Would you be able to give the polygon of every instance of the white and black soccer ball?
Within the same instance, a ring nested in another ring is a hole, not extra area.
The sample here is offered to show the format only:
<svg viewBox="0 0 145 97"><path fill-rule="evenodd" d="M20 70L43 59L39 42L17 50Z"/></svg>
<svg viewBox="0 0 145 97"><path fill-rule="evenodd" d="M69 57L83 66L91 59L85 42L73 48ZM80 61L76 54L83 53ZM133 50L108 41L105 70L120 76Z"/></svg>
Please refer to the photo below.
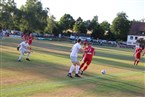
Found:
<svg viewBox="0 0 145 97"><path fill-rule="evenodd" d="M106 74L106 70L101 70L102 75L103 74Z"/></svg>

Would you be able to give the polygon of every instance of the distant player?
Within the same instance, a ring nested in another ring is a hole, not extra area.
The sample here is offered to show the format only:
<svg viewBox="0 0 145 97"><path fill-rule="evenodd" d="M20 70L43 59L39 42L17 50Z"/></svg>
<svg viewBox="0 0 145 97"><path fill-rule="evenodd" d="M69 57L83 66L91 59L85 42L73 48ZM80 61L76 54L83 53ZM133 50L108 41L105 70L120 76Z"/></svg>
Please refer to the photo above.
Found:
<svg viewBox="0 0 145 97"><path fill-rule="evenodd" d="M21 36L21 37L23 40L24 41L28 40L27 39L27 34L23 32Z"/></svg>
<svg viewBox="0 0 145 97"><path fill-rule="evenodd" d="M141 55L143 48L139 45L140 46L136 48L134 54L132 55L135 55L134 65L138 65L139 61L140 61Z"/></svg>
<svg viewBox="0 0 145 97"><path fill-rule="evenodd" d="M80 69L82 75L84 71L87 69L91 62L94 54L95 55L95 49L92 47L91 43L88 43L88 47L86 47L84 51L85 51L85 54L83 58L83 63L81 64ZM86 64L86 65L85 64ZM85 66L84 66L85 65Z"/></svg>
<svg viewBox="0 0 145 97"><path fill-rule="evenodd" d="M30 61L29 57L31 52L30 51L29 49L28 51L29 47L28 40L26 40L22 42L18 45L17 50L19 50L21 54L18 59L18 62L21 62L21 60L25 53L27 53L27 55L26 60L29 61Z"/></svg>
<svg viewBox="0 0 145 97"><path fill-rule="evenodd" d="M80 77L78 73L79 73L80 64L78 60L78 53L79 51L83 52L83 49L81 47L81 39L79 39L78 38L77 43L74 44L72 48L71 55L70 53L70 57L72 64L72 66L71 66L68 74L67 75L68 77L73 78L72 75L72 71L73 73L75 66L76 68L76 72L75 77Z"/></svg>
<svg viewBox="0 0 145 97"><path fill-rule="evenodd" d="M31 48L33 37L31 32L30 35L28 37L28 43L30 46L30 50L33 48Z"/></svg>

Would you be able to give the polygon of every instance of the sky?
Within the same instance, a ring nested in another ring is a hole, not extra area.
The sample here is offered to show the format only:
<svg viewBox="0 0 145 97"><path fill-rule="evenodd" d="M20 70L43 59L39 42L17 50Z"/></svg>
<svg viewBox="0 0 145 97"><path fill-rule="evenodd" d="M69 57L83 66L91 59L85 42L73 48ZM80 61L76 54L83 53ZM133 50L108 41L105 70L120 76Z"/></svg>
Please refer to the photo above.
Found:
<svg viewBox="0 0 145 97"><path fill-rule="evenodd" d="M51 14L55 16L56 20L59 20L66 12L66 14L70 14L75 20L79 17L81 17L85 22L85 20L89 20L93 19L93 17L97 15L98 17L98 22L100 23L103 21L107 21L110 23L112 23L113 19L116 17L118 12L125 12L127 15L129 20L133 20L133 19L137 20L141 20L141 19L145 18L145 0L38 0L42 2L43 8L49 7L50 11ZM22 4L25 5L26 0L15 0L16 4L19 9Z"/></svg>

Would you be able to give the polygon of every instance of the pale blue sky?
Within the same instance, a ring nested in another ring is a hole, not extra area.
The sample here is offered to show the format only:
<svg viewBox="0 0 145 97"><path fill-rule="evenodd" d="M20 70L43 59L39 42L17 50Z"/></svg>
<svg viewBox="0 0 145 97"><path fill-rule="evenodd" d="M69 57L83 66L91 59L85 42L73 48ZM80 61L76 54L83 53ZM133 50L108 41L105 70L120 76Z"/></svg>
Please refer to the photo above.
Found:
<svg viewBox="0 0 145 97"><path fill-rule="evenodd" d="M98 21L101 22L105 20L111 23L116 16L117 13L122 11L126 13L128 15L128 19L131 20L135 19L136 20L142 20L140 19L145 18L145 0L40 0L42 3L44 8L47 7L51 8L50 9L50 13L54 15L56 18L56 20L59 20L61 16L62 16L66 13L70 14L74 19L78 19L76 18L80 17L84 20L91 20L96 14L98 17ZM17 7L19 7L23 4L24 5L26 1L27 0L15 0L16 4L17 2Z"/></svg>

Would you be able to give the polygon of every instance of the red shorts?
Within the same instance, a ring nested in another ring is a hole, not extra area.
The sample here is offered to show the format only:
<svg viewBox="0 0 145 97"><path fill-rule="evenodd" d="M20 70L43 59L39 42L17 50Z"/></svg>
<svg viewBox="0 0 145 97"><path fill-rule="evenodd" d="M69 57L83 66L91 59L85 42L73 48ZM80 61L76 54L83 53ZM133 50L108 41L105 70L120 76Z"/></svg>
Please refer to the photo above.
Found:
<svg viewBox="0 0 145 97"><path fill-rule="evenodd" d="M84 64L85 62L88 66L91 62L92 60L92 58L90 58L84 57L83 61L84 59Z"/></svg>
<svg viewBox="0 0 145 97"><path fill-rule="evenodd" d="M140 59L141 55L142 54L136 54L136 59Z"/></svg>
<svg viewBox="0 0 145 97"><path fill-rule="evenodd" d="M31 45L32 43L32 41L29 41L28 44Z"/></svg>

